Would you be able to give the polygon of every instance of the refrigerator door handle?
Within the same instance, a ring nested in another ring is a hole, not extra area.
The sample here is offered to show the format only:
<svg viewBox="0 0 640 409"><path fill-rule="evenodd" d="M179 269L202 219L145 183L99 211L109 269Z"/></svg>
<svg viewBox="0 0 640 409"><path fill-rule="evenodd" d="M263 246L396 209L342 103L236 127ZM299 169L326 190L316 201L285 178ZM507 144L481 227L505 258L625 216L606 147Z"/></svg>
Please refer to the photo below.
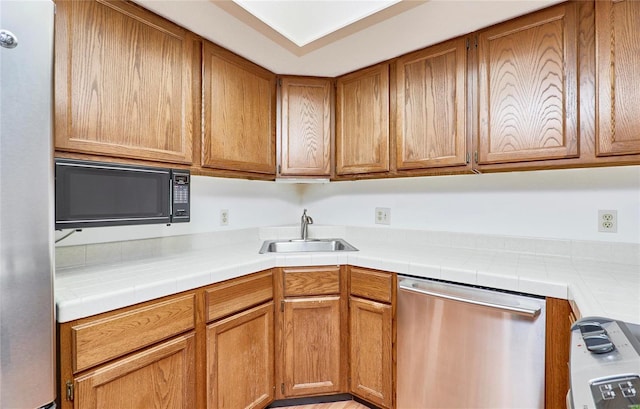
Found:
<svg viewBox="0 0 640 409"><path fill-rule="evenodd" d="M16 36L11 32L3 29L4 30L0 30L0 46L4 48L10 49L15 48L18 44L18 40Z"/></svg>

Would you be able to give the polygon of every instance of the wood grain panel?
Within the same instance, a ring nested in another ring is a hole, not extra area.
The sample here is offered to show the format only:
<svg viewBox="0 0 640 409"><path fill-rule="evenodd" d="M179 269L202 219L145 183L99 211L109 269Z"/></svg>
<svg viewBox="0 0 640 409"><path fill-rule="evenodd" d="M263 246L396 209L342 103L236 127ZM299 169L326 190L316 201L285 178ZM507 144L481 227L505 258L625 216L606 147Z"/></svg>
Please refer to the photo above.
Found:
<svg viewBox="0 0 640 409"><path fill-rule="evenodd" d="M283 77L281 81L281 142L280 174L284 176L330 176L331 139L331 78Z"/></svg>
<svg viewBox="0 0 640 409"><path fill-rule="evenodd" d="M336 393L340 392L341 382L340 374L343 363L341 359L340 302L340 296L326 296L288 299L284 299L284 332L283 336L284 364L284 396L291 397Z"/></svg>
<svg viewBox="0 0 640 409"><path fill-rule="evenodd" d="M336 266L330 267L316 267L294 268L283 268L284 296L288 297L310 295L319 295L340 294L340 267Z"/></svg>
<svg viewBox="0 0 640 409"><path fill-rule="evenodd" d="M195 380L194 359L195 337L190 333L122 359L77 378L76 382L74 408L79 409L163 409L167 408L178 409L191 409L195 407Z"/></svg>
<svg viewBox="0 0 640 409"><path fill-rule="evenodd" d="M271 174L275 174L275 144L276 78L274 74L226 50L204 40L203 45L203 125L202 148L202 166L214 168Z"/></svg>
<svg viewBox="0 0 640 409"><path fill-rule="evenodd" d="M351 345L350 352L351 392L356 395L380 407L392 408L392 306L372 301L350 297L350 337Z"/></svg>
<svg viewBox="0 0 640 409"><path fill-rule="evenodd" d="M194 294L189 294L177 298L124 312L120 314L74 326L71 329L72 335L73 369L75 373L123 355L172 336L194 328Z"/></svg>
<svg viewBox="0 0 640 409"><path fill-rule="evenodd" d="M271 269L263 272L258 273L217 284L212 287L205 290L206 308L207 314L206 321L208 322L233 314L262 303L273 298L273 278Z"/></svg>
<svg viewBox="0 0 640 409"><path fill-rule="evenodd" d="M337 78L336 105L336 174L341 175L389 171L389 64L385 63Z"/></svg>
<svg viewBox="0 0 640 409"><path fill-rule="evenodd" d="M371 270L354 267L350 267L350 294L369 299L386 303L391 303L392 299L392 294L394 283L393 274L385 272Z"/></svg>
<svg viewBox="0 0 640 409"><path fill-rule="evenodd" d="M398 170L461 165L466 165L466 38L458 38L423 50L400 57L397 61L396 116L396 160Z"/></svg>
<svg viewBox="0 0 640 409"><path fill-rule="evenodd" d="M480 126L479 164L498 163L578 157L577 33L578 29L576 3L565 3L493 27L480 33L478 39L478 74Z"/></svg>
<svg viewBox="0 0 640 409"><path fill-rule="evenodd" d="M640 154L640 93L638 89L638 80L640 76L640 5L638 1L607 0L605 1L596 1L596 5L597 71L597 125L597 154L601 156L609 155Z"/></svg>
<svg viewBox="0 0 640 409"><path fill-rule="evenodd" d="M55 106L55 148L59 150L182 163L192 163L193 107L196 92L192 82L193 35L181 28L128 2L116 1L63 1L56 1Z"/></svg>
<svg viewBox="0 0 640 409"><path fill-rule="evenodd" d="M562 408L566 406L566 395L569 388L569 375L568 368L570 344L570 327L568 319L571 309L568 300L546 297L546 331L545 336L546 340L545 349L545 408Z"/></svg>
<svg viewBox="0 0 640 409"><path fill-rule="evenodd" d="M274 398L274 303L270 302L207 326L207 370L208 409L265 408Z"/></svg>

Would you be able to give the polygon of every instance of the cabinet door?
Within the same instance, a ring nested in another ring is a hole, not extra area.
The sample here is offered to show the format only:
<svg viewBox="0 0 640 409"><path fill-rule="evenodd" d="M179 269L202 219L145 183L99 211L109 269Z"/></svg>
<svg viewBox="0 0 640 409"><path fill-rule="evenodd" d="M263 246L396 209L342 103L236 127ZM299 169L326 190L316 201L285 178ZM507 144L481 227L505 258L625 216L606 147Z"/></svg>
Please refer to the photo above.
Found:
<svg viewBox="0 0 640 409"><path fill-rule="evenodd" d="M284 176L330 176L331 130L331 80L320 78L306 78L284 77L281 81L281 93L280 174Z"/></svg>
<svg viewBox="0 0 640 409"><path fill-rule="evenodd" d="M378 406L386 408L392 408L392 307L388 305L372 301L350 297L350 335L351 393L360 397Z"/></svg>
<svg viewBox="0 0 640 409"><path fill-rule="evenodd" d="M121 359L76 378L74 409L191 409L195 407L195 360L194 356L195 340L194 334L190 333Z"/></svg>
<svg viewBox="0 0 640 409"><path fill-rule="evenodd" d="M466 68L467 54L466 39L458 38L399 58L397 62L396 135L396 157L398 169L415 169L462 165L466 165L466 91Z"/></svg>
<svg viewBox="0 0 640 409"><path fill-rule="evenodd" d="M478 50L479 164L505 163L578 157L577 32L576 3L570 2L500 24L480 33L478 39Z"/></svg>
<svg viewBox="0 0 640 409"><path fill-rule="evenodd" d="M130 3L115 1L56 1L55 54L55 146L57 150L180 163L192 163L193 116L194 86L192 79L192 69L194 54L194 37L185 30Z"/></svg>
<svg viewBox="0 0 640 409"><path fill-rule="evenodd" d="M284 352L284 360L283 389L285 397L292 397L336 393L340 392L340 346L341 342L340 325L340 296L335 296L286 299L284 303L284 332L283 336Z"/></svg>
<svg viewBox="0 0 640 409"><path fill-rule="evenodd" d="M337 79L336 124L336 174L341 175L389 171L389 64L381 64L380 65L341 77Z"/></svg>
<svg viewBox="0 0 640 409"><path fill-rule="evenodd" d="M274 74L232 53L205 41L203 45L203 120L202 167L271 174L275 174L275 127L276 79Z"/></svg>
<svg viewBox="0 0 640 409"><path fill-rule="evenodd" d="M596 149L599 156L609 155L640 154L640 93L638 89L638 81L640 74L640 1L603 0L595 2L596 23L597 61L596 79L597 89Z"/></svg>
<svg viewBox="0 0 640 409"><path fill-rule="evenodd" d="M232 409L265 407L274 399L274 355L273 302L270 302L207 326L207 375L208 409Z"/></svg>

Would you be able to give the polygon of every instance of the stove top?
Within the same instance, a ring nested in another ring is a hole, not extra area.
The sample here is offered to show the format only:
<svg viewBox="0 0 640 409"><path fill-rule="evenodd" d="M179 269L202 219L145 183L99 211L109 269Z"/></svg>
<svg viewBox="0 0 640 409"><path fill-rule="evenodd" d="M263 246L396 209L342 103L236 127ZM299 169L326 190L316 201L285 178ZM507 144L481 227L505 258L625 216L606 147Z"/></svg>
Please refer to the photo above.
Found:
<svg viewBox="0 0 640 409"><path fill-rule="evenodd" d="M575 409L640 409L640 326L598 317L587 317L576 322L571 329L570 371L571 389L567 402Z"/></svg>

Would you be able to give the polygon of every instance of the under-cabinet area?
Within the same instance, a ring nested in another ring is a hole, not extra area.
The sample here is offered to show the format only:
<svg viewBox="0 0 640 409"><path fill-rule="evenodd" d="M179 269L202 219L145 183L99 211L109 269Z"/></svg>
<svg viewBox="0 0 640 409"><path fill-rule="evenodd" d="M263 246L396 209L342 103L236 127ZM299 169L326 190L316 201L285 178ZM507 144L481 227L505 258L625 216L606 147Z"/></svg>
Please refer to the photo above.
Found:
<svg viewBox="0 0 640 409"><path fill-rule="evenodd" d="M60 407L64 409L125 408L267 408L273 401L349 394L379 408L396 408L396 359L398 343L396 333L397 273L347 265L273 268L108 312L59 324L59 385ZM561 346L568 343L568 302L547 297L546 332L546 408L557 408L567 390L567 350ZM555 304L562 306L563 313L553 313Z"/></svg>
<svg viewBox="0 0 640 409"><path fill-rule="evenodd" d="M152 164L168 163L190 169L193 174L254 179L321 179L341 180L639 164L637 95L633 80L638 76L637 50L639 3L634 1L567 1L332 78L295 76L270 71L130 2L97 0L79 1L57 0L56 25L55 86L55 153L58 157Z"/></svg>

